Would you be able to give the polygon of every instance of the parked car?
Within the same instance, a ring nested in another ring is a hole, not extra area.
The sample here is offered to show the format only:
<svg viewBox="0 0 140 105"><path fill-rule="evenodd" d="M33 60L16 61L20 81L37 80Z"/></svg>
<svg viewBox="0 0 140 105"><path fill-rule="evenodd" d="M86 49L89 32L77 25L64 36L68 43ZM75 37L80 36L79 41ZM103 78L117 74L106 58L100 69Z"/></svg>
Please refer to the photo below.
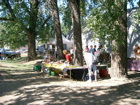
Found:
<svg viewBox="0 0 140 105"><path fill-rule="evenodd" d="M37 49L36 52L38 54L43 54L43 51L41 51Z"/></svg>
<svg viewBox="0 0 140 105"><path fill-rule="evenodd" d="M25 53L29 52L28 51L27 49L18 49L20 50L16 50L16 52Z"/></svg>
<svg viewBox="0 0 140 105"><path fill-rule="evenodd" d="M0 52L3 59L10 58L12 59L17 57L21 57L21 56L20 52L15 52L9 49L1 48L0 47Z"/></svg>
<svg viewBox="0 0 140 105"><path fill-rule="evenodd" d="M43 45L39 46L38 46L36 50L36 53L39 54L43 54L45 50L45 49Z"/></svg>
<svg viewBox="0 0 140 105"><path fill-rule="evenodd" d="M20 52L23 53L27 53L29 51L26 49L21 49Z"/></svg>

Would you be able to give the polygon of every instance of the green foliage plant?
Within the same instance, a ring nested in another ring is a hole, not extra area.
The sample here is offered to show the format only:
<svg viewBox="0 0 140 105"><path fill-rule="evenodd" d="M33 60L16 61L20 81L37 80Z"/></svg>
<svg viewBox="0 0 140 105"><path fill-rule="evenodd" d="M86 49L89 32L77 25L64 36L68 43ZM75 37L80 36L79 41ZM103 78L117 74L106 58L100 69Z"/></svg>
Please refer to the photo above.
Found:
<svg viewBox="0 0 140 105"><path fill-rule="evenodd" d="M114 0L113 0L109 2L108 0L101 0L103 1L98 1L96 8L93 8L90 15L89 16L88 20L87 21L87 27L91 29L94 33L93 37L100 38L104 40L106 40L111 41L116 40L116 46L120 45L124 45L125 43L125 42L121 40L124 38L124 30L123 32L120 26L123 22L120 18L122 18L120 17L126 13L125 9L124 9L126 5L126 1L125 0L122 2L119 0L115 2Z"/></svg>

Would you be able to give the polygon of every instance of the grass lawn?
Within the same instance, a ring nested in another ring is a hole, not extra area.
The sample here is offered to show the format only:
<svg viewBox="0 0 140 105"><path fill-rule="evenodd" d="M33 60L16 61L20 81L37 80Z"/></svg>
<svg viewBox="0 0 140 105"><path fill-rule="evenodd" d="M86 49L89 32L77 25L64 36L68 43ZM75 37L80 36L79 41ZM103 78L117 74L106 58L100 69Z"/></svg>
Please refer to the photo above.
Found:
<svg viewBox="0 0 140 105"><path fill-rule="evenodd" d="M27 64L26 57L19 57L21 58L12 59L14 60L9 59L5 60L0 60L0 65L4 65L6 69L6 67L12 67L9 69L13 70L15 69L16 70L23 70L32 69L34 64L35 63L29 64ZM34 62L35 62L35 61L34 60ZM4 70L4 67L3 68Z"/></svg>

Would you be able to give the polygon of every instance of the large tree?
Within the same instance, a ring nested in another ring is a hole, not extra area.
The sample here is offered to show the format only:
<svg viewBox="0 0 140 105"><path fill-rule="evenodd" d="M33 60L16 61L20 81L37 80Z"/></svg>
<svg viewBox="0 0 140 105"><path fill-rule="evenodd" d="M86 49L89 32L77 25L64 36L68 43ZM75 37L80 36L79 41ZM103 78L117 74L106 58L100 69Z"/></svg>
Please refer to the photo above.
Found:
<svg viewBox="0 0 140 105"><path fill-rule="evenodd" d="M115 30L119 31L118 32L115 36L117 38L113 40L112 43L114 49L112 51L111 63L111 67L110 74L112 78L116 77L121 78L119 77L123 78L127 77L127 2L126 0L124 1L120 1L122 0L119 1L114 3L114 5L118 6L118 8L120 8L121 13L118 17L114 24L115 28L114 26Z"/></svg>
<svg viewBox="0 0 140 105"><path fill-rule="evenodd" d="M55 35L56 43L57 51L58 59L64 59L63 48L62 35L60 23L59 14L57 3L57 0L50 0L52 9L52 14L54 26L55 31Z"/></svg>
<svg viewBox="0 0 140 105"><path fill-rule="evenodd" d="M47 39L44 37L48 37L45 35L49 35L47 33L51 26L51 25L52 24L47 21L51 18L48 11L47 12L47 8L45 8L45 1L43 0L42 1L38 0L18 0L20 1L14 0L2 0L1 5L1 11L0 9L1 14L0 19L3 24L7 24L13 27L18 31L15 30L15 32L14 34L18 36L23 35L24 35L25 39L25 42L27 39L28 49L28 60L32 60L36 59L36 41L35 43L36 38L40 36L45 36L40 38L42 38ZM9 30L7 27L7 32L5 33L9 32ZM18 43L20 44L20 40ZM10 29L11 31L12 29L12 28ZM8 33L9 35L11 34L9 33ZM24 38L23 39L24 41Z"/></svg>
<svg viewBox="0 0 140 105"><path fill-rule="evenodd" d="M90 15L89 24L90 28L94 31L94 36L100 38L101 38L105 40L112 41L112 43L111 64L110 76L113 78L117 77L118 78L123 77L121 78L127 77L127 14L127 0L121 0L113 1L115 0L109 1L111 0L105 0L101 2L97 0L97 6L94 7L97 8L92 10L92 14Z"/></svg>
<svg viewBox="0 0 140 105"><path fill-rule="evenodd" d="M72 20L73 32L74 46L74 61L75 65L83 66L83 59L82 44L81 33L81 29L80 14L80 0L69 0L70 5L71 9L71 16Z"/></svg>

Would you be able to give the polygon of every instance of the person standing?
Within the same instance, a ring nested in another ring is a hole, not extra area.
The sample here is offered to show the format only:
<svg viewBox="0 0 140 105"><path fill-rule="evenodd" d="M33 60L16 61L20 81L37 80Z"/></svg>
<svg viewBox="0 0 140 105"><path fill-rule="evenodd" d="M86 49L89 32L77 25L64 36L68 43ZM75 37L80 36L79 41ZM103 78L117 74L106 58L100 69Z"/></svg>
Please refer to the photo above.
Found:
<svg viewBox="0 0 140 105"><path fill-rule="evenodd" d="M91 44L89 51L90 53L94 54L94 50L92 45Z"/></svg>
<svg viewBox="0 0 140 105"><path fill-rule="evenodd" d="M101 44L97 50L100 51L102 50L102 46Z"/></svg>
<svg viewBox="0 0 140 105"><path fill-rule="evenodd" d="M74 51L72 47L71 46L70 53L71 57L73 58Z"/></svg>
<svg viewBox="0 0 140 105"><path fill-rule="evenodd" d="M97 70L96 63L95 65L96 60L95 56L92 54L87 50L85 50L84 53L84 58L86 62L86 64L88 68L89 79L88 82L91 82L92 80L92 71L93 69L95 81L97 81Z"/></svg>
<svg viewBox="0 0 140 105"><path fill-rule="evenodd" d="M89 51L89 49L87 45L85 49L85 50Z"/></svg>
<svg viewBox="0 0 140 105"><path fill-rule="evenodd" d="M94 52L96 52L96 45L94 45L94 49L93 47Z"/></svg>

